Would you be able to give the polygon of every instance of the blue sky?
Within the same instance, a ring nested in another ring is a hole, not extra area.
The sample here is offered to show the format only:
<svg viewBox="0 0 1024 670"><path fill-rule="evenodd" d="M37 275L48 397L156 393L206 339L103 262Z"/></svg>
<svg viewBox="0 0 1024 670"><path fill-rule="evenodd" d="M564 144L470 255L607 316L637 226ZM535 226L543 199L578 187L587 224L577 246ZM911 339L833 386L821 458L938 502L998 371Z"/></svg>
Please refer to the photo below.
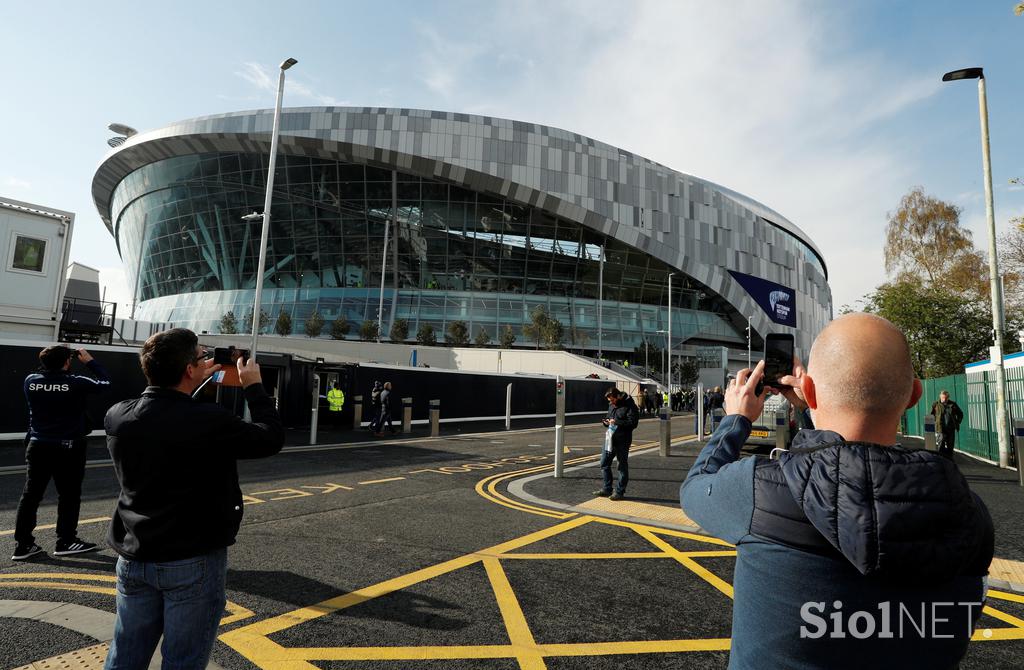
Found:
<svg viewBox="0 0 1024 670"><path fill-rule="evenodd" d="M1010 177L1024 177L1024 70L1020 58L1024 19L1013 15L1014 0L903 2L689 2L523 1L515 2L347 2L5 3L0 9L0 55L5 66L5 103L0 110L0 194L77 213L72 259L100 268L111 297L126 301L116 248L91 202L90 187L94 170L106 151L107 123L121 121L144 131L192 116L272 106L275 66L288 55L300 61L290 72L285 106L344 104L411 107L481 113L568 128L743 192L779 211L807 232L825 254L836 307L853 302L885 279L881 256L886 216L913 185L958 204L979 248L986 242L976 83L941 84L943 71L982 65L988 78L997 228L1006 231L1010 217L1024 215L1024 188L1009 185Z"/></svg>

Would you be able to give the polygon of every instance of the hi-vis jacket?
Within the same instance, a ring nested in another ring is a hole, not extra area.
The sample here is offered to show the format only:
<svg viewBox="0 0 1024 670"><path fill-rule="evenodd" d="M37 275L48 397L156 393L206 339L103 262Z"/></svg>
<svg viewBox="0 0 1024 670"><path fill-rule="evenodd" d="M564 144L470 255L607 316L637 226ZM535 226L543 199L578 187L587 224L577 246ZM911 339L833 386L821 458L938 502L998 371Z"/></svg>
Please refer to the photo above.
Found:
<svg viewBox="0 0 1024 670"><path fill-rule="evenodd" d="M338 412L342 411L345 399L343 391L335 388L328 391L327 396L329 407L329 411L334 412Z"/></svg>
<svg viewBox="0 0 1024 670"><path fill-rule="evenodd" d="M85 420L86 404L89 395L103 391L110 387L110 379L105 369L94 359L85 364L95 378L68 373L62 370L54 372L42 371L28 375L24 382L24 392L29 408L30 420L29 438L43 441L63 441L84 437L88 431Z"/></svg>

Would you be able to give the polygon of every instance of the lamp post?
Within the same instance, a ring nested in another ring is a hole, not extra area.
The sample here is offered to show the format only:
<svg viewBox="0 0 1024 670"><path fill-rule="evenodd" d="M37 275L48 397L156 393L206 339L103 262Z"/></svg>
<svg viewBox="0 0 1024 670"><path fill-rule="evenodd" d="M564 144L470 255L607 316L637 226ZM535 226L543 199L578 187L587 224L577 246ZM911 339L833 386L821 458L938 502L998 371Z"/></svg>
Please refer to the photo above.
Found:
<svg viewBox="0 0 1024 670"><path fill-rule="evenodd" d="M262 219L260 247L255 285L250 356L256 358L259 328L263 279L265 267L270 219L270 214L280 127L280 121L285 75L285 71L297 63L297 59L289 58L281 63L272 132L264 210L261 216L255 212L242 218L253 222L257 217Z"/></svg>
<svg viewBox="0 0 1024 670"><path fill-rule="evenodd" d="M668 331L664 329L660 329L654 332L658 334L668 335ZM663 366L663 371L662 380L665 384L666 377L665 373L665 369ZM664 366L665 361L664 352L663 350L661 357L661 361ZM667 341L665 349L669 346Z"/></svg>
<svg viewBox="0 0 1024 670"><path fill-rule="evenodd" d="M671 368L672 364L672 279L675 273L668 273L668 284L667 331L667 350L668 368L667 373L668 381L667 385L669 393L671 392L672 380L672 372Z"/></svg>
<svg viewBox="0 0 1024 670"><path fill-rule="evenodd" d="M746 331L748 350L748 369L752 369L752 357L751 346L752 348L751 339L751 322L752 316L748 316L748 322L747 326Z"/></svg>
<svg viewBox="0 0 1024 670"><path fill-rule="evenodd" d="M986 88L983 68L977 67L948 72L941 77L944 82L966 79L978 79L979 107L987 224L988 222L988 242L991 300L993 319L993 336L994 342L989 357L996 368L996 417L1000 467L1007 468L1009 464L1008 414L1006 403L1006 382L1002 354L1001 336L1003 331L1002 300L996 243L988 120Z"/></svg>
<svg viewBox="0 0 1024 670"><path fill-rule="evenodd" d="M598 308L598 357L600 360L603 356L603 277L605 257L605 248L603 244L600 246L599 267L599 285Z"/></svg>

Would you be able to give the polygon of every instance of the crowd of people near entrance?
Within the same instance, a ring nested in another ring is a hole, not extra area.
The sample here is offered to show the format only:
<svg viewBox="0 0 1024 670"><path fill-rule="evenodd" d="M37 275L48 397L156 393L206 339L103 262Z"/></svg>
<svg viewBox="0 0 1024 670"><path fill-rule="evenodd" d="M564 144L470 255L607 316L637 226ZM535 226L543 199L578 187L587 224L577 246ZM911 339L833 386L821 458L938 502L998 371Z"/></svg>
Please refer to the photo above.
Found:
<svg viewBox="0 0 1024 670"><path fill-rule="evenodd" d="M933 407L939 452L900 447L895 430L902 413L919 401L923 389L912 369L906 337L888 321L866 313L837 318L815 339L806 369L800 360L772 387L763 387L764 362L738 372L725 389L713 388L703 402L713 418L713 432L680 485L680 507L705 532L736 546L729 668L958 667L985 604L987 571L993 555L994 529L990 515L952 460L953 445L964 414L945 390ZM116 552L116 617L105 670L146 669L161 638L164 667L206 668L226 602L227 548L234 544L244 511L236 461L273 456L281 450L286 436L274 400L265 392L256 358L238 358L234 365L251 417L246 422L220 404L196 402L192 394L220 368L190 330L174 329L150 336L140 351L140 365L149 385L140 396L112 405L102 424L120 490L105 543ZM31 419L26 441L27 480L18 506L13 560L22 561L45 553L35 538L37 508L52 478L59 493L54 556L67 556L99 549L77 536L88 433L87 399L111 386L106 369L85 350L54 345L39 352L40 367L23 381ZM616 501L626 498L630 448L643 408L676 402L684 410L695 398L644 394L638 399L614 387L604 393L608 404L600 462L603 484L594 494ZM811 423L781 455L741 457L743 447L770 394L780 394ZM371 432L391 431L391 383L373 383ZM931 618L894 637L885 606ZM330 413L342 412L344 393L335 384L326 394ZM880 627L863 619L881 611ZM70 372L76 360L88 374Z"/></svg>

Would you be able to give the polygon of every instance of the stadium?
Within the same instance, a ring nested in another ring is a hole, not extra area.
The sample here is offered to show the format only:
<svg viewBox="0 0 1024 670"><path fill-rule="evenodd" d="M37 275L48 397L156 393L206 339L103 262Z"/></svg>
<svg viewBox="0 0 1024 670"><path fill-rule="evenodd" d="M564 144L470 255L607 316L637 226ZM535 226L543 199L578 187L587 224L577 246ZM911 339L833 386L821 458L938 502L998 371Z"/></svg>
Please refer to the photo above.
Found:
<svg viewBox="0 0 1024 670"><path fill-rule="evenodd" d="M590 353L631 351L645 339L664 347L671 272L673 346L723 345L735 350L746 348L749 318L755 350L766 332L793 332L803 353L833 314L823 256L808 236L782 215L742 194L576 133L540 125L478 115L407 109L319 107L283 110L262 305L273 319L284 310L299 331L315 309L327 322L343 317L354 326L350 338L357 337L359 323L377 320L383 273L383 333L398 319L408 320L410 341L423 323L432 325L440 338L451 321L463 321L475 337L482 329L494 341L509 326L517 336L516 347L534 347L521 331L538 305L564 325L563 347ZM134 301L132 318L216 333L224 313L251 314L261 228L241 217L263 208L274 110L256 110L195 118L132 136L105 155L91 183L94 203L117 245ZM384 259L385 223L391 239Z"/></svg>

